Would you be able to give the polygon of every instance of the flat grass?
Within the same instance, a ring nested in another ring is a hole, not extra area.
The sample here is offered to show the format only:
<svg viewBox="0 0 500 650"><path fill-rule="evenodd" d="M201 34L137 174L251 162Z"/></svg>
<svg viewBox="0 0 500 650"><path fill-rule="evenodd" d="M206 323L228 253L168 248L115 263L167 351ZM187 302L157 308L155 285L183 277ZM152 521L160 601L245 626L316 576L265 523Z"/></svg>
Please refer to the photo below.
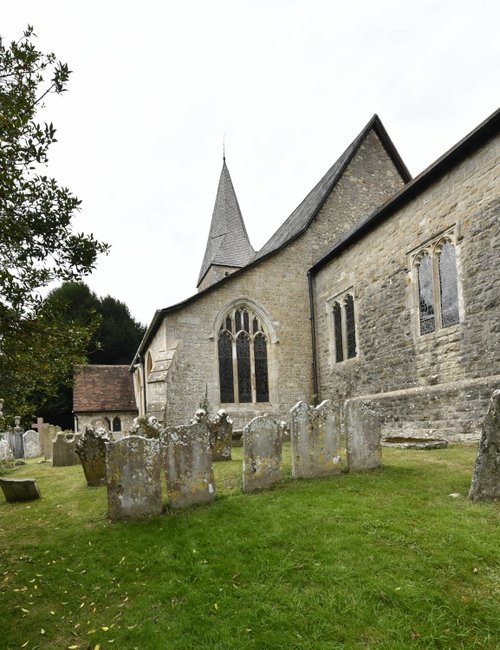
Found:
<svg viewBox="0 0 500 650"><path fill-rule="evenodd" d="M241 449L234 450L235 461L215 464L218 499L214 504L166 514L146 521L110 523L106 515L106 488L87 488L81 467L56 468L35 462L5 473L10 477L36 476L43 499L25 504L0 503L0 648L237 649L438 648L500 648L500 504L472 504L467 498L476 453L475 446L458 446L432 451L384 449L384 466L377 470L310 481L292 481L290 473L290 450L286 445L283 480L273 491L241 494Z"/></svg>

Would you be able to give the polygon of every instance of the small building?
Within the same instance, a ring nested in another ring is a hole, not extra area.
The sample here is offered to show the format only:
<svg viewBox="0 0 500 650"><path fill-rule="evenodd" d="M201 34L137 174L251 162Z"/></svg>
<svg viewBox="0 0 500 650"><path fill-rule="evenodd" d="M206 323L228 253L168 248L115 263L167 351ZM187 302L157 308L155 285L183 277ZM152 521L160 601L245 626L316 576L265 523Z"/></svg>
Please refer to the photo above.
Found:
<svg viewBox="0 0 500 650"><path fill-rule="evenodd" d="M126 365L79 365L75 367L73 401L74 425L75 432L83 432L86 426L90 425L97 427L101 426L113 433L128 433L133 420L138 414L135 401L132 377Z"/></svg>

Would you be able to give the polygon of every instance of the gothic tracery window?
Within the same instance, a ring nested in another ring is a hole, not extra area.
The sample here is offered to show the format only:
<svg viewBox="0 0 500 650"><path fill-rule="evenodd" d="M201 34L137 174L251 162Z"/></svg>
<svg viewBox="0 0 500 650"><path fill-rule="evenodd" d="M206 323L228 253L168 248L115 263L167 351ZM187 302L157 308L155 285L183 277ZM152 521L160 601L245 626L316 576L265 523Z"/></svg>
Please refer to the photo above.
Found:
<svg viewBox="0 0 500 650"><path fill-rule="evenodd" d="M421 335L433 332L459 323L458 276L457 272L456 249L449 236L436 239L415 255L414 262L417 283L419 331Z"/></svg>
<svg viewBox="0 0 500 650"><path fill-rule="evenodd" d="M218 336L218 349L220 396L221 403L256 403L269 401L268 357L267 338L259 318L248 307L239 307L230 311L222 320Z"/></svg>

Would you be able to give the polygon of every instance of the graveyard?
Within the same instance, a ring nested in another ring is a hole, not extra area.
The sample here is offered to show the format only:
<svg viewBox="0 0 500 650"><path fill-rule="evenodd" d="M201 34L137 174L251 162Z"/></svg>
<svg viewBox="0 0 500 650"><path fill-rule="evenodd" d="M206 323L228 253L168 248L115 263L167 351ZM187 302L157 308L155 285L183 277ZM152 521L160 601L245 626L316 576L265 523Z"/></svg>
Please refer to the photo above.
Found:
<svg viewBox="0 0 500 650"><path fill-rule="evenodd" d="M301 469L294 460L290 442L283 444L282 472L269 489L242 491L242 447L232 449L232 460L212 463L216 498L204 504L179 508L171 507L164 475L162 512L146 519L110 521L106 485L89 487L81 465L55 467L39 458L26 458L26 465L2 470L2 478L36 478L42 498L24 503L0 502L0 535L1 643L4 648L230 648L345 648L468 647L497 648L500 642L500 561L499 502L473 502L467 498L476 456L476 445L451 445L446 449L423 450L383 448L381 465L369 471L346 472L346 458L343 452L334 471L324 478L298 479Z"/></svg>

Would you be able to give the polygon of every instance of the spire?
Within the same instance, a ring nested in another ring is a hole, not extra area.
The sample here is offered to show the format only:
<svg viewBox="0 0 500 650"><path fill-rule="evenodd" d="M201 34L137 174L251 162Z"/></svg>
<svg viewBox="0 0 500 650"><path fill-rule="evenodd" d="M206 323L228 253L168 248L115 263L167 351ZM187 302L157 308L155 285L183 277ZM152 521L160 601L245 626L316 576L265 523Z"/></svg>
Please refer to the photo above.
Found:
<svg viewBox="0 0 500 650"><path fill-rule="evenodd" d="M223 152L223 164L218 187L204 259L202 264L198 281L199 285L212 265L240 268L248 264L255 254L255 252L250 243L225 159L225 146Z"/></svg>

